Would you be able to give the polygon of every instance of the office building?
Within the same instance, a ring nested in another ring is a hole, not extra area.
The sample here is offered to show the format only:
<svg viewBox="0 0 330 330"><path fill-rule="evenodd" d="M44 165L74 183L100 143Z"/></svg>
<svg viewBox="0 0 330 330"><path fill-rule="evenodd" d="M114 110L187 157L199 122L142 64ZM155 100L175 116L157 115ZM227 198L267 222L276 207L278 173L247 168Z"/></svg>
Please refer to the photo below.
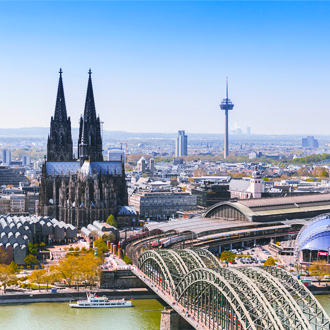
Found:
<svg viewBox="0 0 330 330"><path fill-rule="evenodd" d="M11 163L11 150L5 149L3 149L2 152L2 163L8 165L12 164Z"/></svg>
<svg viewBox="0 0 330 330"><path fill-rule="evenodd" d="M315 149L319 147L319 145L318 140L313 137L315 136L307 136L307 138L302 138L302 147L305 148L313 148Z"/></svg>
<svg viewBox="0 0 330 330"><path fill-rule="evenodd" d="M180 130L179 132L178 130L178 135L176 139L176 145L175 156L178 157L187 156L188 152L187 151L187 145L188 139L186 134L185 136L185 132L184 130Z"/></svg>

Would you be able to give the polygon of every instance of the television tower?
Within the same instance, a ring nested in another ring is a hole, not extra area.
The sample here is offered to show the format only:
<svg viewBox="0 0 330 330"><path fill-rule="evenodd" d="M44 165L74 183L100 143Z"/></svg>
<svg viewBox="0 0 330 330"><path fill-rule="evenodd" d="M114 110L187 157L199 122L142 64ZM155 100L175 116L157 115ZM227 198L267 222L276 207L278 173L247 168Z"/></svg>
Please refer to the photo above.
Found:
<svg viewBox="0 0 330 330"><path fill-rule="evenodd" d="M226 159L228 155L229 151L228 134L228 110L232 110L234 106L234 105L228 97L228 77L226 77L226 98L222 100L222 101L220 105L220 109L225 111L225 127L224 146L224 159Z"/></svg>

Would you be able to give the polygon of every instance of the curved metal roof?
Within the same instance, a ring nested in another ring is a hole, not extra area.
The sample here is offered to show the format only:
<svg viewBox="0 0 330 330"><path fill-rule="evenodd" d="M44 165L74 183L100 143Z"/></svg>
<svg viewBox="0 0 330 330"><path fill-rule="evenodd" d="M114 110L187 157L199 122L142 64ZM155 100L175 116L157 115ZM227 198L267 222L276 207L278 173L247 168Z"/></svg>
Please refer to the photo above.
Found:
<svg viewBox="0 0 330 330"><path fill-rule="evenodd" d="M300 248L300 250L321 250L328 251L329 246L330 242L330 230L324 232L320 232L312 236L310 239L303 243L303 244Z"/></svg>
<svg viewBox="0 0 330 330"><path fill-rule="evenodd" d="M330 244L330 214L326 213L316 217L311 220L302 228L298 234L295 247L294 256L295 260L298 261L299 255L300 250L321 250L328 251Z"/></svg>
<svg viewBox="0 0 330 330"><path fill-rule="evenodd" d="M183 314L191 314L207 329L223 329L222 324L233 323L225 329L242 328L248 330L270 329L277 330L293 329L308 330L324 330L330 328L330 319L317 300L297 278L284 270L277 267L250 267L222 268L218 260L208 251L203 249L186 250L150 250L143 253L138 260L138 268L148 280L148 285L157 288L171 296L180 306Z"/></svg>
<svg viewBox="0 0 330 330"><path fill-rule="evenodd" d="M298 242L301 243L308 236L309 236L315 232L316 233L317 233L319 229L325 227L330 226L330 214L326 213L328 214L323 214L310 220L301 230L297 238Z"/></svg>

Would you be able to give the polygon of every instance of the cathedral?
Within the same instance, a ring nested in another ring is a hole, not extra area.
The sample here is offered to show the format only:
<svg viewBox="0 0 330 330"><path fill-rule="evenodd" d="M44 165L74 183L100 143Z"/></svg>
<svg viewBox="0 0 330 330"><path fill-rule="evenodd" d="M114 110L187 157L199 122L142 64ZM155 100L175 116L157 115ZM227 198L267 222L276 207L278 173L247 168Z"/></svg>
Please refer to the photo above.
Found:
<svg viewBox="0 0 330 330"><path fill-rule="evenodd" d="M39 197L39 215L52 217L80 228L89 224L96 220L105 221L110 214L116 215L120 206L127 205L128 201L124 167L124 162L122 158L109 161L103 161L101 127L100 118L96 116L96 112L92 85L91 70L89 70L89 75L84 112L80 119L78 146L78 160L73 156L73 143L71 131L71 121L67 114L64 93L62 74L61 68L54 115L51 119L50 128L47 144L47 160L43 163Z"/></svg>

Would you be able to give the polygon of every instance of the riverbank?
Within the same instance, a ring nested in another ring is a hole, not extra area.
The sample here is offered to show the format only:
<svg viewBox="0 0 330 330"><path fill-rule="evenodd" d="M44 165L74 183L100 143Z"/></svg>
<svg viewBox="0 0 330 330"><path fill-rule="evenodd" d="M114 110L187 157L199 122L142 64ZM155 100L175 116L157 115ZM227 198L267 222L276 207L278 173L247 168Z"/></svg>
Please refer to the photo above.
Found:
<svg viewBox="0 0 330 330"><path fill-rule="evenodd" d="M82 299L86 299L86 292L82 291L67 290L64 292L51 293L49 292L40 292L35 290L31 291L22 293L9 293L0 295L0 305L18 304L29 303L62 302L66 302L78 300ZM98 295L103 296L103 295L111 299L120 299L124 298L128 300L133 299L158 299L158 296L152 291L146 288L135 288L131 289L124 289L102 290L93 290Z"/></svg>

